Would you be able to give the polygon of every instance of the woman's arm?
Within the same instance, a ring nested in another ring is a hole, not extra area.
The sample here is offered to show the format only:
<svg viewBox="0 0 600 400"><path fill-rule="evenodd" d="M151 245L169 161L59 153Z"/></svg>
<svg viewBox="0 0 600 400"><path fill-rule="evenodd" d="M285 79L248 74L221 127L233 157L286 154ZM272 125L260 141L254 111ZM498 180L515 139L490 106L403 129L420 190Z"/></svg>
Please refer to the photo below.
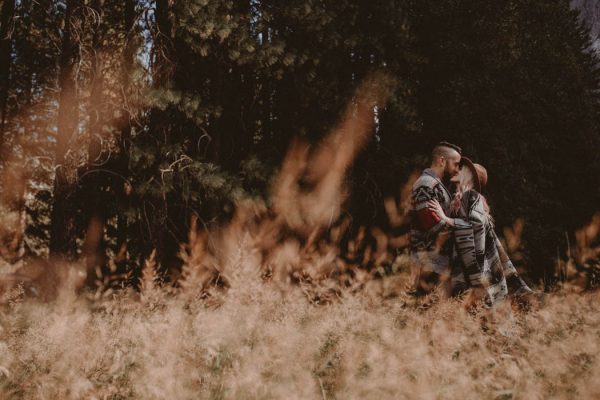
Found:
<svg viewBox="0 0 600 400"><path fill-rule="evenodd" d="M478 213L473 211L473 207L465 207L464 209L469 210L469 214L464 218L450 218L444 212L438 201L431 201L428 204L440 217L447 225L451 226L454 234L454 242L457 253L463 265L465 276L470 285L474 287L481 287L482 283L483 261L482 256L484 252L485 242L485 238L481 234L484 230L482 221Z"/></svg>

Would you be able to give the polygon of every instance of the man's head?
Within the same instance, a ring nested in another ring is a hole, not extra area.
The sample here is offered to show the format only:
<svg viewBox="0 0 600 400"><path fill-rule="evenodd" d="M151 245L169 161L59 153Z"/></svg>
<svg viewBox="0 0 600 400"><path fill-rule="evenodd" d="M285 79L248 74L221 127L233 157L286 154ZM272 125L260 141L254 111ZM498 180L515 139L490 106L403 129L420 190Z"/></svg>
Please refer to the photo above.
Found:
<svg viewBox="0 0 600 400"><path fill-rule="evenodd" d="M461 153L461 148L453 144L446 142L441 142L435 146L432 152L432 157L431 168L441 179L448 180L458 173L460 169Z"/></svg>

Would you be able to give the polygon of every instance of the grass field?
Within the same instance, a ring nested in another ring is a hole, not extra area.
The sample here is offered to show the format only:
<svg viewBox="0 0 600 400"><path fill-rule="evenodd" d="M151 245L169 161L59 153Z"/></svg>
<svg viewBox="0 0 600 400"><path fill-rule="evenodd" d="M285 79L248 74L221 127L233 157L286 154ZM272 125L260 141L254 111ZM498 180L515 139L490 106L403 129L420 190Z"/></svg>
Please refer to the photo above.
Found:
<svg viewBox="0 0 600 400"><path fill-rule="evenodd" d="M49 303L9 297L0 315L0 399L129 399L340 399L361 398L384 399L441 399L448 398L497 399L598 398L600 394L600 295L559 292L545 295L533 310L519 311L500 308L494 314L468 313L459 300L439 301L428 308L418 307L422 302L402 295L403 276L399 275L369 282L356 294L342 292L339 299L324 305L313 304L299 287L277 285L250 279L239 279L213 303L148 286L143 294L126 291L96 295L76 295L68 289L61 290L57 299Z"/></svg>

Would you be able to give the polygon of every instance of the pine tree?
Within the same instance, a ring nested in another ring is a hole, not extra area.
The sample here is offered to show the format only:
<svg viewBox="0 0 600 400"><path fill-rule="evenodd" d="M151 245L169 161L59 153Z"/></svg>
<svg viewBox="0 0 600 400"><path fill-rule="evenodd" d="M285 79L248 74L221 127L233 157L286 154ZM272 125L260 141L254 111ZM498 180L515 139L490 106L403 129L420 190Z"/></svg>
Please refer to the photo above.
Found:
<svg viewBox="0 0 600 400"><path fill-rule="evenodd" d="M57 64L60 49L59 24L62 20L59 5L49 0L23 0L16 3L14 23L11 28L12 36L12 54L5 129L5 149L9 149L5 171L2 177L19 176L10 184L4 184L4 188L14 190L12 196L21 216L21 206L25 209L25 232L21 239L25 254L43 255L48 253L50 203L52 190L54 150L47 139L56 135L56 105L58 101L56 88Z"/></svg>
<svg viewBox="0 0 600 400"><path fill-rule="evenodd" d="M60 91L55 158L56 174L54 183L50 250L51 255L74 259L77 251L75 242L77 237L75 214L76 207L73 201L73 195L75 191L75 183L74 179L72 166L68 165L67 155L71 140L77 135L79 118L77 83L75 72L78 54L78 45L73 34L73 26L77 19L75 13L80 6L79 0L69 0L65 3L63 36L60 61L59 85Z"/></svg>
<svg viewBox="0 0 600 400"><path fill-rule="evenodd" d="M121 100L122 107L119 111L120 119L117 124L119 128L118 155L116 170L117 181L114 188L117 192L118 206L116 233L116 246L117 254L121 253L126 249L129 230L129 225L126 213L129 209L129 193L130 188L129 177L129 145L134 124L135 112L132 108L134 103L132 100L133 72L136 68L134 59L140 43L139 33L135 23L136 19L136 0L127 0L123 11L124 33L124 46L121 56L120 67L120 73L124 96Z"/></svg>

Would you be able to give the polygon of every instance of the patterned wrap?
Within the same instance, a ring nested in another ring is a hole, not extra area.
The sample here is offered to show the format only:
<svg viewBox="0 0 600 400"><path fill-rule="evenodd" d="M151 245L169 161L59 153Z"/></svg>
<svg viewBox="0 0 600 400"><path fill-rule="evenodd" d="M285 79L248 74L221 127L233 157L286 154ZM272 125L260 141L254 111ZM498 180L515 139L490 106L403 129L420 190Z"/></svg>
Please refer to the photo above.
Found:
<svg viewBox="0 0 600 400"><path fill-rule="evenodd" d="M428 168L422 174L413 185L411 197L411 222L410 239L411 261L417 266L419 274L424 271L446 276L450 274L449 259L451 252L450 241L446 239L445 243L441 243L448 233L447 226L436 213L427 207L427 202L434 199L438 200L445 212L449 212L451 200L451 194L434 172Z"/></svg>
<svg viewBox="0 0 600 400"><path fill-rule="evenodd" d="M486 294L485 304L489 307L493 307L505 299L509 295L516 297L533 292L519 276L514 266L506 254L494 230L493 224L485 210L485 200L478 192L471 190L464 193L461 199L460 208L451 215L455 218L454 239L454 249L451 264L453 272L457 275L461 270L468 286L485 288Z"/></svg>

